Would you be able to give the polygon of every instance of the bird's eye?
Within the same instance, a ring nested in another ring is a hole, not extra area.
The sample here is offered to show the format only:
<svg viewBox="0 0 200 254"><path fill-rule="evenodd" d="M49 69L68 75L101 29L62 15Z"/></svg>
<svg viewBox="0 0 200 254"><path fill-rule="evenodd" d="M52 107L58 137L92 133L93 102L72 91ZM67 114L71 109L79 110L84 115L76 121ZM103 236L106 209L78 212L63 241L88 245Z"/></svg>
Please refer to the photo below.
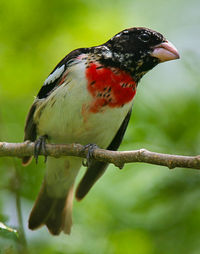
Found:
<svg viewBox="0 0 200 254"><path fill-rule="evenodd" d="M140 40L144 42L148 42L150 39L150 35L146 33L144 33L140 35L139 38Z"/></svg>

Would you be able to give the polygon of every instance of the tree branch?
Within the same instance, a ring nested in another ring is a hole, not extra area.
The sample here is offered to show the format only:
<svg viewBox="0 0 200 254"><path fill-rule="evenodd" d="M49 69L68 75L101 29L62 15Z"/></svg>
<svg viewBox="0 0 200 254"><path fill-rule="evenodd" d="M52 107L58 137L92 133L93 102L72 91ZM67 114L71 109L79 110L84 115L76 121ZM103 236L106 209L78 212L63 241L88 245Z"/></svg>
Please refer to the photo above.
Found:
<svg viewBox="0 0 200 254"><path fill-rule="evenodd" d="M153 152L144 149L129 151L112 151L96 148L93 154L93 158L99 161L105 162L112 163L121 169L125 163L141 162L158 165L165 166L171 169L178 167L197 169L200 169L200 155L196 156L186 156L165 154ZM88 150L83 146L79 144L46 144L46 152L48 156L58 157L63 156L75 156L79 157L86 158ZM34 143L30 142L18 143L12 143L0 142L0 157L7 156L15 157L32 156L34 153ZM43 149L39 155L45 155L45 151Z"/></svg>

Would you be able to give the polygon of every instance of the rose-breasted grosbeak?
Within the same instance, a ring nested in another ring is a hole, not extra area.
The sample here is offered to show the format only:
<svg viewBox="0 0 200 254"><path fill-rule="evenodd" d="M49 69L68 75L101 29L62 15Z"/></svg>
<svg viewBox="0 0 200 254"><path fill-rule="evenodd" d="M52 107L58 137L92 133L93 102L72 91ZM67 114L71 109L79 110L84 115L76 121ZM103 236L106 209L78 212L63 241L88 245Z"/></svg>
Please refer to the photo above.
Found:
<svg viewBox="0 0 200 254"><path fill-rule="evenodd" d="M24 140L36 141L37 136L42 136L46 138L49 143L79 143L83 145L92 144L96 144L101 148L105 148L111 150L117 150L122 140L130 118L134 97L136 93L137 85L143 75L158 64L158 63L179 58L178 50L158 32L143 27L135 28L125 29L103 44L95 47L77 49L68 54L54 69L45 81L36 98L29 112L26 123ZM48 157L46 165L46 172L41 190L29 218L29 229L35 229L42 225L46 225L51 233L56 235L63 231L69 235L72 222L73 188L75 179L82 164L82 158L69 157L56 158ZM93 160L88 167L86 172L79 184L76 191L76 197L79 201L85 196L96 181L104 172L109 164ZM23 164L26 165L30 161L30 157L23 157Z"/></svg>

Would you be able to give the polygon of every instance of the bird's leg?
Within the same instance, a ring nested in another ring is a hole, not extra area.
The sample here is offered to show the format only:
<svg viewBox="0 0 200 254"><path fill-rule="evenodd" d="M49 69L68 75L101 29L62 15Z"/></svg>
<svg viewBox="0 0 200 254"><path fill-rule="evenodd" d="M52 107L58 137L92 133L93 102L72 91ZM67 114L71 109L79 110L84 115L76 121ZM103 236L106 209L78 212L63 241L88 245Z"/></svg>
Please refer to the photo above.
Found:
<svg viewBox="0 0 200 254"><path fill-rule="evenodd" d="M43 150L45 153L45 158L44 162L46 163L47 159L46 142L46 141L48 137L47 135L42 135L44 136L40 136L35 142L34 151L34 157L37 165L38 161L38 157L41 151Z"/></svg>
<svg viewBox="0 0 200 254"><path fill-rule="evenodd" d="M83 160L82 165L83 163L83 166L89 167L92 161L94 150L98 148L99 147L95 144L89 144L85 145L83 149L84 151L87 150L88 152L87 151L86 161Z"/></svg>

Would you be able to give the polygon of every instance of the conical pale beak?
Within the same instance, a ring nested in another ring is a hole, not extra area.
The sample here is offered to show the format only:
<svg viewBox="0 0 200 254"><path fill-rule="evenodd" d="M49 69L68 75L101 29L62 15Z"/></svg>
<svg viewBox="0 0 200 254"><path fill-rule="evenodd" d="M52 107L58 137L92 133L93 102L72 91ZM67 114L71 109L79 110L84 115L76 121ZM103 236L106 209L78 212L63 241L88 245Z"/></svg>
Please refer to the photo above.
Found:
<svg viewBox="0 0 200 254"><path fill-rule="evenodd" d="M176 48L171 42L167 41L158 45L153 48L153 53L152 51L151 56L158 58L161 62L163 62L178 59L180 58L180 56L177 49Z"/></svg>

